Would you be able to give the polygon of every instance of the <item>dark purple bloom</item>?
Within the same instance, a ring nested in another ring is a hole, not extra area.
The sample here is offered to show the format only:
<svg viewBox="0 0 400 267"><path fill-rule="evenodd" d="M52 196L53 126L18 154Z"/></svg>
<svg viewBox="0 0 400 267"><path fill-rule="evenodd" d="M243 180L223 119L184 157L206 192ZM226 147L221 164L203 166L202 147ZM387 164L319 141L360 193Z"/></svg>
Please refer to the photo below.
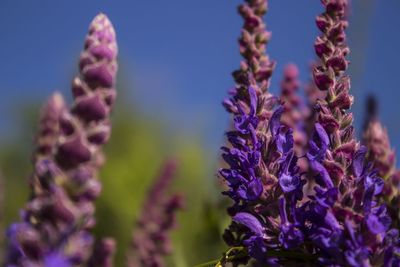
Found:
<svg viewBox="0 0 400 267"><path fill-rule="evenodd" d="M267 248L264 241L262 237L258 236L251 236L251 237L245 240L244 240L243 244L248 248L248 252L251 257L258 260L260 262L267 262L268 259L267 254Z"/></svg>
<svg viewBox="0 0 400 267"><path fill-rule="evenodd" d="M248 91L249 96L250 100L250 111L246 114L240 104L236 104L240 115L234 117L235 129L241 133L244 134L250 134L252 129L256 129L258 124L258 118L254 115L256 115L257 103L257 97L255 89L251 86L249 86Z"/></svg>
<svg viewBox="0 0 400 267"><path fill-rule="evenodd" d="M315 180L316 180L318 184L325 186L328 188L330 188L334 186L329 174L325 167L319 162L314 160L310 160L310 168L316 173L315 176Z"/></svg>
<svg viewBox="0 0 400 267"><path fill-rule="evenodd" d="M253 233L254 235L262 237L263 235L263 227L259 220L256 217L249 213L243 212L239 212L232 218L233 220L234 221L245 226L250 229Z"/></svg>
<svg viewBox="0 0 400 267"><path fill-rule="evenodd" d="M309 145L309 150L307 154L307 158L308 157L310 161L320 161L324 159L329 143L329 138L325 130L320 123L315 123L315 129L312 140L310 140Z"/></svg>
<svg viewBox="0 0 400 267"><path fill-rule="evenodd" d="M284 107L283 106L279 106L274 112L272 116L271 117L269 124L270 132L271 130L272 135L277 136L282 125L280 120L282 115L284 111Z"/></svg>
<svg viewBox="0 0 400 267"><path fill-rule="evenodd" d="M304 236L301 230L300 229L300 225L296 222L289 222L288 219L286 209L286 202L284 198L281 198L279 204L281 222L281 226L280 230L279 241L285 249L290 249L295 248L302 244L304 240Z"/></svg>
<svg viewBox="0 0 400 267"><path fill-rule="evenodd" d="M285 193L288 193L293 191L297 189L300 184L300 177L298 176L293 176L289 174L283 173L282 173L279 179L279 183L282 189Z"/></svg>
<svg viewBox="0 0 400 267"><path fill-rule="evenodd" d="M244 184L240 185L237 191L239 196L242 198L242 199L251 201L256 200L259 198L263 190L263 186L260 180L256 178L251 179L246 185Z"/></svg>
<svg viewBox="0 0 400 267"><path fill-rule="evenodd" d="M353 170L354 174L356 177L360 177L363 174L364 170L364 166L365 156L367 152L367 151L366 147L362 147L354 154L353 161Z"/></svg>

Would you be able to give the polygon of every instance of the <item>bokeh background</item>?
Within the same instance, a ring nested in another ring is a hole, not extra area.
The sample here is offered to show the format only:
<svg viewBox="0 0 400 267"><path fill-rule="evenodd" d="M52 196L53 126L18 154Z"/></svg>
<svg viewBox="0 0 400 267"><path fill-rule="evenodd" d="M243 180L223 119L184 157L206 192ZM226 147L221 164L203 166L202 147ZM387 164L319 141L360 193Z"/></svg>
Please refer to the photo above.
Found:
<svg viewBox="0 0 400 267"><path fill-rule="evenodd" d="M28 195L26 180L30 172L30 153L40 106L55 89L70 99L69 84L77 69L77 61L88 25L98 12L106 12L116 28L120 48L119 97L114 114L114 129L112 138L106 148L107 163L102 172L104 187L103 194L98 202L98 225L95 232L100 236L110 235L119 239L117 266L122 266L125 249L129 242L131 230L146 192L162 163L169 155L178 158L180 165L174 190L183 191L187 198L186 209L179 216L179 228L173 233L175 254L169 258L171 266L189 266L219 257L224 248L219 235L227 222L224 210L226 204L220 196L216 173L219 163L219 148L224 141L223 133L230 123L220 103L233 83L229 73L238 67L240 59L237 41L242 23L235 10L240 1L191 0L155 1L117 1L79 0L59 1L44 0L38 1L0 0L0 169L5 179L1 185L5 199L1 221L3 227L18 217L18 212ZM398 32L400 25L400 0L353 0L351 6L349 36L351 55L352 92L356 100L353 108L356 126L360 129L364 115L365 98L370 94L375 95L379 103L379 116L387 128L394 148L400 146L399 88L400 36ZM274 32L267 51L278 64L272 80L271 92L278 93L283 66L290 62L297 64L301 71L301 79L305 85L310 77L309 67L314 58L312 45L317 33L313 18L321 11L319 0L270 0L270 13L266 16L268 28Z"/></svg>

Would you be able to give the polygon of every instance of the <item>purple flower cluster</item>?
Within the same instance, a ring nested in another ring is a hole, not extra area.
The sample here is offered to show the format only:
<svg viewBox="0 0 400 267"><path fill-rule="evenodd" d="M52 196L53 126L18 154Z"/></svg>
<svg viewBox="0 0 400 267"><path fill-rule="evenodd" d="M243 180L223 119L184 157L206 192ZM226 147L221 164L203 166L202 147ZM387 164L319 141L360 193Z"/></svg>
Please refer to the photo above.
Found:
<svg viewBox="0 0 400 267"><path fill-rule="evenodd" d="M314 136L310 144L310 151L307 156L316 178L315 194L302 208L308 217L305 222L311 224L311 239L318 250L319 261L325 264L335 265L366 266L372 265L387 266L395 266L399 264L399 259L394 252L398 250L399 241L398 236L398 230L390 228L391 222L386 206L382 200L383 181L365 160L367 151L365 147L360 146L354 137L354 130L352 126L352 114L345 111L351 107L353 99L349 94L350 80L344 73L348 65L346 56L349 52L346 42L345 30L348 24L345 18L347 10L347 1L341 0L327 0L322 1L326 9L324 13L317 17L316 22L322 33L315 43L316 54L320 57L321 63L314 68L314 80L317 87L323 91L327 91L326 99L317 101L317 116Z"/></svg>
<svg viewBox="0 0 400 267"><path fill-rule="evenodd" d="M137 228L134 232L132 238L131 248L128 252L127 257L127 267L161 267L166 266L164 257L172 252L171 241L168 236L169 232L175 225L175 220L176 212L183 207L183 200L182 196L175 194L169 196L167 192L175 175L176 164L173 160L166 162L159 176L153 184L146 198L142 212L137 222Z"/></svg>
<svg viewBox="0 0 400 267"><path fill-rule="evenodd" d="M74 99L71 109L67 109L59 93L52 96L42 112L37 140L37 147L34 159L34 171L31 178L31 198L21 213L21 222L11 225L7 231L8 247L6 266L85 266L91 262L96 262L94 266L111 266L108 259L98 262L99 257L112 256L115 247L109 241L103 240L98 245L101 249L92 250L94 239L89 230L95 225L94 210L94 201L101 191L101 185L97 177L98 170L102 163L101 146L108 141L110 133L109 115L116 95L115 85L117 66L117 48L114 30L111 23L104 14L98 14L91 23L79 64L80 68L80 76L74 79L72 88ZM102 254L96 255L99 250Z"/></svg>
<svg viewBox="0 0 400 267"><path fill-rule="evenodd" d="M224 105L229 112L233 114L234 127L232 131L227 132L227 136L230 146L222 148L222 156L229 167L219 170L220 175L225 179L229 188L223 193L234 200L234 205L227 210L233 218L233 222L224 233L224 239L231 246L236 247L244 245L247 249L250 256L262 262L276 262L276 257L268 257L267 251L277 249L276 244L283 243L285 248L291 248L302 242L303 236L298 227L297 215L293 213L296 202L303 197L302 189L304 182L301 178L297 164L298 158L294 151L293 130L281 123L281 117L284 112L284 107L280 106L272 113L276 100L267 91L270 76L274 67L274 63L267 61L261 65L268 66L269 70L264 72L269 74L262 79L258 79L257 68L247 68L248 65L252 66L250 60L258 57L248 57L243 51L249 51L260 46L256 43L260 38L256 36L270 36L265 30L265 26L262 22L262 16L265 12L266 1L249 1L240 6L239 10L245 21L242 36L240 40L241 50L244 60L241 65L241 69L233 73L237 85L231 92L231 98L224 101ZM260 27L250 35L248 29L251 21L257 21ZM262 50L257 51L256 55L260 58L269 59L265 54L260 57L260 53L265 53L265 43L262 43ZM242 42L243 35L254 42Z"/></svg>
<svg viewBox="0 0 400 267"><path fill-rule="evenodd" d="M315 42L315 51L320 60L313 70L315 86L326 94L325 99L316 99L314 108L316 117L312 137L309 141L307 153L299 155L294 152L293 128L297 131L299 126L281 118L286 108L279 105L270 117L274 104L273 97L266 92L269 79L260 84L257 78L256 69L242 68L239 76L234 74L236 86L231 92L231 99L223 101L225 108L233 115L234 129L226 133L230 145L222 148L222 156L228 165L219 172L226 182L229 190L222 192L235 202L227 211L232 217L232 223L224 234L225 241L234 248L229 260L238 263L245 263L254 258L259 264L277 266L297 265L326 266L400 266L400 241L398 229L390 227L392 220L383 196L384 181L366 158L367 150L356 141L352 124L352 114L347 112L354 99L349 95L350 79L345 74L348 64L346 57L349 52L346 42L345 28L349 25L346 20L347 0L321 0L326 11L317 17L316 22L322 33ZM301 174L298 162L299 157L306 157L311 171ZM248 1L238 9L250 10L255 2L260 6L263 1ZM241 51L252 50L254 44L240 42ZM312 190L304 190L305 183L310 183ZM244 29L249 25L248 16L244 16L245 20ZM264 13L252 12L259 15Z"/></svg>

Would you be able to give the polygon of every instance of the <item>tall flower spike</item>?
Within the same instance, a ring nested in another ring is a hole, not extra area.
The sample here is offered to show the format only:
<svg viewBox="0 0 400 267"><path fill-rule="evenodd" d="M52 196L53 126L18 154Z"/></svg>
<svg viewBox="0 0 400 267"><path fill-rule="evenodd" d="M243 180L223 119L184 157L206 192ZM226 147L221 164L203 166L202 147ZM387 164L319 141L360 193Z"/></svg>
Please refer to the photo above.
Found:
<svg viewBox="0 0 400 267"><path fill-rule="evenodd" d="M99 259L105 257L103 249L96 249L93 253L102 253L102 255L91 255L94 241L89 231L95 223L94 214L95 209L94 202L101 189L101 184L97 178L98 170L101 164L101 146L108 140L110 133L109 115L116 96L116 92L114 87L117 67L116 59L117 55L117 48L114 29L105 14L98 14L92 22L85 43L85 47L79 62L80 74L73 82L72 89L74 100L71 110L57 108L62 114L47 114L54 111L54 106L59 107L57 97L53 97L44 110L43 118L49 118L54 124L48 124L49 119L42 119L39 136L46 127L53 129L49 144L52 148L39 151L35 163L33 176L34 186L34 194L22 212L22 222L11 225L7 233L8 243L7 264L21 266L87 266L90 257ZM38 137L38 144L39 149L44 143L43 138ZM106 267L111 260L105 260ZM109 252L108 259L113 254Z"/></svg>
<svg viewBox="0 0 400 267"><path fill-rule="evenodd" d="M267 1L250 1L240 6L239 10L245 21L239 43L245 59L240 70L233 73L236 83L235 88L230 92L231 97L223 102L228 112L233 114L234 129L226 133L230 145L222 148L222 156L227 166L219 170L219 174L226 182L228 189L223 193L233 200L233 204L227 211L232 217L232 222L224 234L225 241L232 248L227 255L236 264L256 260L264 266L271 264L287 264L306 261L292 254L280 255L285 248L295 249L302 243L304 235L299 228L297 215L293 212L298 200L302 199L302 188L305 183L301 179L297 162L298 158L294 152L293 130L281 123L281 117L284 112L283 105L273 111L276 100L267 91L271 74L275 64L269 61L268 57L265 53L265 45L270 35L266 30L262 18L267 6ZM260 75L260 69L251 64L253 58L263 59L261 66L265 67L264 76ZM248 34L249 30L254 30L256 25L258 29L252 35ZM224 264L227 257L223 257L219 264ZM264 41L257 43L259 39Z"/></svg>
<svg viewBox="0 0 400 267"><path fill-rule="evenodd" d="M397 253L399 246L398 230L390 228L390 217L382 200L383 181L371 168L370 164L365 164L365 158L367 151L365 147L360 147L354 136L354 132L352 124L352 114L347 112L354 99L349 95L350 79L345 74L348 64L346 57L349 52L346 42L345 30L348 24L345 15L347 11L347 0L322 0L325 12L316 18L317 27L322 31L321 36L317 37L315 44L315 51L320 59L320 64L314 68L314 80L317 87L321 90L327 92L326 100L318 100L316 106L317 116L314 135L310 143L307 156L317 184L314 188L314 193L306 203L299 209L303 212L302 225L307 225L309 246L318 256L318 263L327 266L398 266L399 260Z"/></svg>
<svg viewBox="0 0 400 267"><path fill-rule="evenodd" d="M268 3L264 0L246 0L247 3L240 5L238 10L244 20L241 37L239 39L240 52L244 59L241 63L240 69L234 72L233 75L237 83L242 83L243 79L248 80L247 75L248 71L252 73L255 80L258 83L260 91L264 92L269 88L270 78L275 67L275 62L271 62L266 52L266 44L270 41L271 33L266 30L266 26L263 19L263 16L266 12L268 8Z"/></svg>
<svg viewBox="0 0 400 267"><path fill-rule="evenodd" d="M159 176L151 187L144 204L133 235L131 247L127 253L127 267L161 267L166 266L164 257L172 252L172 246L169 237L169 232L175 225L176 212L183 207L183 197L177 194L169 195L168 191L175 176L176 163L172 160L165 163Z"/></svg>

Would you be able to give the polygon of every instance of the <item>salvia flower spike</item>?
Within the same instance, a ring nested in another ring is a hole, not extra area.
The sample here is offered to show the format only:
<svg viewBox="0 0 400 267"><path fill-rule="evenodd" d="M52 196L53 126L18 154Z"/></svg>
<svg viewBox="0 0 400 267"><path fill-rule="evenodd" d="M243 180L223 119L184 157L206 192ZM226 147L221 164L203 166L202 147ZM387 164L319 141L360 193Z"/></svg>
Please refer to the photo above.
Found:
<svg viewBox="0 0 400 267"><path fill-rule="evenodd" d="M345 74L348 64L346 57L349 52L346 42L345 30L348 24L345 17L348 4L346 0L321 0L326 11L315 19L318 27L322 33L315 42L315 51L322 61L314 69L314 82L321 91L327 91L326 99L317 101L316 108L318 112L313 139L310 142L308 156L311 168L314 172L316 181L315 194L301 208L306 229L319 263L328 266L398 266L400 262L398 257L399 245L398 230L390 228L391 221L386 208L382 200L383 181L365 160L367 151L365 147L360 146L354 137L352 122L352 114L347 112L354 99L349 95L350 79Z"/></svg>
<svg viewBox="0 0 400 267"><path fill-rule="evenodd" d="M267 6L267 1L249 1L238 8L245 21L242 36L240 40L241 51L245 58L240 70L233 73L237 85L231 92L231 98L224 101L224 105L228 112L233 114L234 129L226 133L230 145L222 148L222 156L228 166L218 171L227 183L229 189L223 193L230 197L235 203L227 211L232 217L232 223L224 234L224 238L228 245L234 248L243 248L248 252L243 255L243 249L233 249L230 258L236 263L245 263L251 258L258 260L261 264L274 264L279 261L276 256L281 253L283 248L292 248L303 241L303 235L298 227L296 215L292 212L298 200L302 198L302 189L304 182L300 176L299 169L296 165L298 158L294 152L293 130L281 123L281 118L285 108L281 106L272 112L276 100L267 91L274 64L265 53L265 44L270 35L266 30L262 18ZM252 25L263 25L256 31L259 35L264 37L261 47L256 56L248 57L249 53L243 53L243 51L255 51L254 47L260 46L250 42L243 42L243 37L247 40L258 40L255 35L248 35L248 29L253 29ZM250 58L260 58L264 59L262 66L269 71L263 71L264 76L260 76L258 68L252 68ZM296 258L293 253L286 261L294 260Z"/></svg>
<svg viewBox="0 0 400 267"><path fill-rule="evenodd" d="M176 163L174 160L170 160L165 163L160 174L150 189L145 201L142 212L137 222L137 227L134 231L131 246L127 253L127 267L166 267L165 256L172 252L172 245L169 237L169 233L175 225L176 216L176 212L183 208L183 196L176 194L170 195L168 192L175 177Z"/></svg>
<svg viewBox="0 0 400 267"><path fill-rule="evenodd" d="M59 96L55 95L44 109L42 116L34 165L33 182L34 180L33 196L21 213L22 222L11 225L7 231L8 245L8 252L6 262L8 266L86 266L91 258L112 257L114 248L109 241L102 241L94 252L102 255L92 255L94 239L88 230L95 225L94 212L94 201L100 192L101 185L97 177L98 169L102 164L101 146L108 141L110 133L110 126L109 115L116 96L115 85L117 66L116 60L117 52L115 33L111 23L104 14L98 14L92 22L85 43L85 47L79 62L80 74L73 82L72 88L74 102L70 110L64 109ZM111 258L103 260L95 266L110 266ZM51 137L45 143L44 132ZM45 145L51 148L41 149Z"/></svg>

